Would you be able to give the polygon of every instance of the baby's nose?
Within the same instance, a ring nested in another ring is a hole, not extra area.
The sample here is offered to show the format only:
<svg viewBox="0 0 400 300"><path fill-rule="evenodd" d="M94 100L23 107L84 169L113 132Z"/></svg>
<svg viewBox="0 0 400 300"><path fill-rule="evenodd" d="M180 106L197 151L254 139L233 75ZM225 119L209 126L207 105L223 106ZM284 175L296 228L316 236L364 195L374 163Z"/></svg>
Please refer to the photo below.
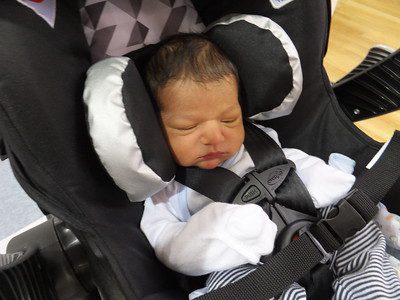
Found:
<svg viewBox="0 0 400 300"><path fill-rule="evenodd" d="M209 124L208 124L204 130L201 138L201 142L205 145L215 145L220 143L224 141L224 136L222 130L222 126L216 122L213 123Z"/></svg>

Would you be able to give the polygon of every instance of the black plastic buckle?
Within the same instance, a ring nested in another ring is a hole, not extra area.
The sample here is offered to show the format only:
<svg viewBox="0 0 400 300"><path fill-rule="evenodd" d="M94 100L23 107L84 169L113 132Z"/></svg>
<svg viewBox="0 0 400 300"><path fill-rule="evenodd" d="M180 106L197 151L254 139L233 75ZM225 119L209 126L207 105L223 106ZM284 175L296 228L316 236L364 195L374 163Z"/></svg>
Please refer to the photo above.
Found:
<svg viewBox="0 0 400 300"><path fill-rule="evenodd" d="M318 223L321 223L330 230L330 231L336 238L340 244L343 244L346 239L354 235L358 231L362 229L366 225L368 221L364 219L360 213L357 210L348 200L355 193L357 193L357 189L350 191L348 195L335 206L329 214L329 218L320 220Z"/></svg>
<svg viewBox="0 0 400 300"><path fill-rule="evenodd" d="M236 196L232 203L239 204L255 203L256 204L264 200L271 204L275 202L276 195L275 190L281 185L288 175L291 169L295 169L295 165L292 161L288 160L288 163L272 167L261 172L255 170L249 173L244 176L244 184Z"/></svg>
<svg viewBox="0 0 400 300"><path fill-rule="evenodd" d="M332 252L340 248L344 243L346 239L352 236L366 225L369 220L365 220L357 210L348 200L350 198L357 192L357 188L348 193L346 197L337 204L329 213L328 218L322 219L309 227L305 227L300 234L306 234L314 244L323 256L321 263L326 263L332 256ZM335 242L325 240L323 243L324 237L319 234L318 233L317 227L326 229L333 238ZM329 245L327 250L323 245Z"/></svg>
<svg viewBox="0 0 400 300"><path fill-rule="evenodd" d="M344 243L346 239L354 235L358 231L365 227L369 220L365 220L361 214L357 210L348 200L358 191L356 189L349 192L347 196L336 205L329 213L328 218L322 219L315 224L311 226L308 235L321 251L325 257L327 252L332 252L340 248ZM325 249L321 245L326 245ZM318 244L315 243L316 240Z"/></svg>

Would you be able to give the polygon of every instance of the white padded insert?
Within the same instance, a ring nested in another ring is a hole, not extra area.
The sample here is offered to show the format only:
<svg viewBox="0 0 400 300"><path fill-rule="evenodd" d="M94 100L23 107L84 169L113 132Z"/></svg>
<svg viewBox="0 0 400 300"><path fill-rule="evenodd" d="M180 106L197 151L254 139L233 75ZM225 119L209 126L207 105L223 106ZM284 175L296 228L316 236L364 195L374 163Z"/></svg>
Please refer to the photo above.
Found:
<svg viewBox="0 0 400 300"><path fill-rule="evenodd" d="M142 152L138 145L135 133L127 117L122 98L122 93L123 81L121 77L128 64L129 58L123 57L115 57L106 59L95 64L88 70L84 93L84 101L87 106L87 116L89 131L95 150L104 166L117 185L122 189L127 192L131 201L141 201L152 195L167 186L168 182L165 182L144 162Z"/></svg>

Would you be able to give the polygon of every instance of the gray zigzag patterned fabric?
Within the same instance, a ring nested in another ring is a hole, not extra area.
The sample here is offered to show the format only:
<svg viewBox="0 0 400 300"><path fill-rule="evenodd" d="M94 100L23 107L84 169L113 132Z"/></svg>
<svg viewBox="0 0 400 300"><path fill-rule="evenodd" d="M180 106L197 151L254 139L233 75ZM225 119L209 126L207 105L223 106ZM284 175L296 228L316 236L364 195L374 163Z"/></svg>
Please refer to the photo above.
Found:
<svg viewBox="0 0 400 300"><path fill-rule="evenodd" d="M86 0L85 4L81 9L81 17L84 30L87 40L91 50L92 58L94 62L110 56L120 56L149 44L157 43L160 39L173 34L187 32L201 32L205 28L192 4L190 0Z"/></svg>

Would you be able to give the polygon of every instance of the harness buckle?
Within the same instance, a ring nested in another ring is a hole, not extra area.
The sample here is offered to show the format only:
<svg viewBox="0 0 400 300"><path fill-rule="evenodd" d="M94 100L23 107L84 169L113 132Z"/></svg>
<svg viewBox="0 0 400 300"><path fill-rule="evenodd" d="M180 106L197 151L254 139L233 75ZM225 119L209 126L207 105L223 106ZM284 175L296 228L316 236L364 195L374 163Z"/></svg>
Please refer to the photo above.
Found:
<svg viewBox="0 0 400 300"><path fill-rule="evenodd" d="M328 218L322 219L317 223L317 226L322 226L329 230L339 243L342 245L347 238L352 236L358 231L362 229L367 223L367 222L354 206L347 200L359 191L356 189L350 191L347 196L338 203L329 213Z"/></svg>
<svg viewBox="0 0 400 300"><path fill-rule="evenodd" d="M305 232L310 238L324 256L324 261L328 254L340 248L344 243L346 239L354 235L358 231L365 227L365 225L370 221L365 219L351 202L350 199L359 190L355 189L348 193L348 195L343 199L330 211L327 218L322 219L308 228Z"/></svg>
<svg viewBox="0 0 400 300"><path fill-rule="evenodd" d="M279 188L283 182L287 177L290 171L295 169L295 165L292 161L288 160L289 161L285 164L278 165L260 172L256 170L251 171L243 177L244 184L236 195L232 203L237 204L245 204L252 203L256 204L264 200L271 204L275 202L276 194L275 192L277 188Z"/></svg>

